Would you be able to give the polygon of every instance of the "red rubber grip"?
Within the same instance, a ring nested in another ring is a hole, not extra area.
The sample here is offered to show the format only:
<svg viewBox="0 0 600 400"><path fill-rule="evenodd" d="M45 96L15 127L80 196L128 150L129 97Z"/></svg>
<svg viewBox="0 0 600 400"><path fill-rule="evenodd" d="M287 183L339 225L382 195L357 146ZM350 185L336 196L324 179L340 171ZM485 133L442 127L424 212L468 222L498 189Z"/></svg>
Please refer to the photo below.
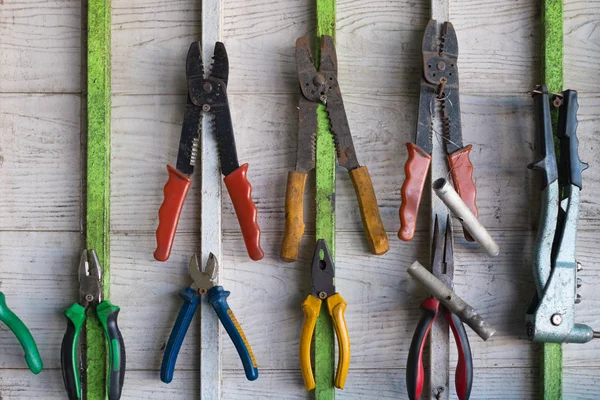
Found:
<svg viewBox="0 0 600 400"><path fill-rule="evenodd" d="M164 187L164 200L158 211L159 223L156 232L157 247L154 253L154 258L159 261L165 261L169 258L178 223L185 199L191 184L191 179L171 166L167 165L167 169L170 177Z"/></svg>
<svg viewBox="0 0 600 400"><path fill-rule="evenodd" d="M247 177L248 164L244 164L225 177L224 180L235 210L238 219L249 257L256 262L264 257L264 253L260 246L260 229L257 220L257 209L252 199L252 189Z"/></svg>
<svg viewBox="0 0 600 400"><path fill-rule="evenodd" d="M473 179L473 167L469 155L473 145L468 145L448 156L451 173L455 189L461 198L476 217L478 217L478 209L476 203L476 188ZM466 240L473 242L474 240L468 232L464 230Z"/></svg>
<svg viewBox="0 0 600 400"><path fill-rule="evenodd" d="M454 336L457 347L458 355L458 362L456 367L455 382L457 396L459 400L469 400L471 392L473 380L473 362L471 350L466 330L461 320L456 315L451 313L447 310L445 310L445 315Z"/></svg>
<svg viewBox="0 0 600 400"><path fill-rule="evenodd" d="M402 203L399 212L401 228L397 236L404 241L410 241L413 237L415 232L419 206L421 201L422 195L430 164L431 164L431 156L413 143L410 142L406 144L408 151L408 158L404 166L405 174L405 180L402 186L401 191Z"/></svg>

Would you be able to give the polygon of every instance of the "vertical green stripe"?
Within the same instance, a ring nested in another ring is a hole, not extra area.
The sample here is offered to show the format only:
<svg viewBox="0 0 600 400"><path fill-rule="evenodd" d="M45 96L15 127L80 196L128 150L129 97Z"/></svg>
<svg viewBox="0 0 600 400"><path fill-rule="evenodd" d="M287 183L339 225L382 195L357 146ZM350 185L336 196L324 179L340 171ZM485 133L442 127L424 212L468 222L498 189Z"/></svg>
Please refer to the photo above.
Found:
<svg viewBox="0 0 600 400"><path fill-rule="evenodd" d="M330 129L328 116L324 106L319 105L317 112L316 177L316 239L325 239L334 258L335 252L335 193L336 181L335 177L336 155L333 139ZM335 344L334 332L331 319L326 311L322 311L317 321L315 332L315 380L316 384L315 395L315 400L333 400L335 396L334 387L334 372ZM317 36L329 35L335 38L335 0L317 0ZM319 62L320 54L314 58Z"/></svg>
<svg viewBox="0 0 600 400"><path fill-rule="evenodd" d="M103 296L108 299L110 283L109 264L110 260L109 245L110 214L109 210L110 192L110 59L111 8L110 0L88 0L87 35L87 167L86 190L86 219L85 224L86 248L95 249L103 267ZM90 310L86 324L86 398L91 399L105 399L107 376L107 346L103 330L94 312Z"/></svg>
<svg viewBox="0 0 600 400"><path fill-rule="evenodd" d="M560 92L563 88L563 0L543 0L542 10L543 18L542 57L542 69L543 81L551 92ZM543 400L562 400L562 345L555 343L543 343L542 347L541 372ZM558 118L556 110L552 110L553 128L555 133ZM555 143L559 142L555 138Z"/></svg>

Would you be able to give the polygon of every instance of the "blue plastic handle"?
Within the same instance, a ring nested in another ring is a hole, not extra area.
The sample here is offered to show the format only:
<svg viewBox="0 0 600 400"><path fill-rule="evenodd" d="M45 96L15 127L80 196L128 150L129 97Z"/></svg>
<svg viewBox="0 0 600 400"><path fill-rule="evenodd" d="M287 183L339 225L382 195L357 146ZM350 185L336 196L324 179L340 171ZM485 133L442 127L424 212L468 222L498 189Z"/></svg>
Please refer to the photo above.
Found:
<svg viewBox="0 0 600 400"><path fill-rule="evenodd" d="M181 346L201 298L197 291L191 288L187 288L179 294L184 301L168 341L163 357L160 376L163 383L168 383L172 382L176 362Z"/></svg>
<svg viewBox="0 0 600 400"><path fill-rule="evenodd" d="M256 361L251 348L243 331L233 313L229 307L227 301L230 292L224 290L222 286L215 286L208 291L208 300L216 312L218 317L229 335L238 352L244 368L247 379L251 381L258 379L258 371Z"/></svg>

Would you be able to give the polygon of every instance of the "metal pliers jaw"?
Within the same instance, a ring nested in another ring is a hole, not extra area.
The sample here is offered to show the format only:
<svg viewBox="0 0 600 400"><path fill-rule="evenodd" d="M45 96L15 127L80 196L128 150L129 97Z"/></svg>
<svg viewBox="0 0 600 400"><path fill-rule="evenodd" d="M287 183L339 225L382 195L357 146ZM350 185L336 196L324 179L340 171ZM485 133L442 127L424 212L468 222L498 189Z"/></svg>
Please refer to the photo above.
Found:
<svg viewBox="0 0 600 400"><path fill-rule="evenodd" d="M92 306L97 306L102 300L101 273L101 268L98 256L95 250L84 250L81 255L78 271L80 298L80 304L86 309Z"/></svg>
<svg viewBox="0 0 600 400"><path fill-rule="evenodd" d="M205 270L201 270L197 255L192 256L189 265L189 271L193 281L192 285L184 290L179 295L184 301L178 315L174 326L171 332L162 360L160 378L165 383L170 383L173 378L175 366L180 349L202 296L206 295L208 300L231 339L241 359L247 379L251 381L258 379L257 363L249 343L241 327L227 302L230 293L217 284L219 264L215 255L210 252Z"/></svg>

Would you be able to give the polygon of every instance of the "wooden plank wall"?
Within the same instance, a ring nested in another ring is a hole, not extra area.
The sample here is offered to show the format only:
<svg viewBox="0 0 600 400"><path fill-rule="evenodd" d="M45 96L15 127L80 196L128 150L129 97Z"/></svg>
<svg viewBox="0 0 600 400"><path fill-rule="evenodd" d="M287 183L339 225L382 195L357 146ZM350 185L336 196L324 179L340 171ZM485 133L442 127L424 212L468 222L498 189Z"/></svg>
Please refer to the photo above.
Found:
<svg viewBox="0 0 600 400"><path fill-rule="evenodd" d="M46 367L40 376L34 376L25 368L20 347L6 327L0 326L0 399L64 399L59 358L60 345L66 325L62 310L77 299L76 268L81 244L81 6L78 0L0 1L0 289L36 337ZM161 264L152 259L157 212L166 178L165 164L175 161L185 98L185 56L190 42L199 39L201 11L197 0L152 1L113 0L112 265L112 301L122 307L120 322L129 357L123 399L185 399L199 396L198 320L183 345L173 384L161 384L158 372L163 350L180 303L177 293L188 284L187 260L199 247L199 182L189 195L170 262ZM540 78L539 2L516 0L453 0L449 11L459 36L464 141L472 144L481 219L502 245L501 255L493 260L459 240L456 247L456 291L478 307L499 330L487 344L470 334L476 369L472 399L537 399L539 347L524 340L523 318L534 288L529 267L539 199L533 175L524 168L533 158L532 103L527 93ZM352 342L352 361L346 389L337 395L339 399L406 398L404 368L411 336L419 315L418 305L425 295L404 271L415 258L427 262L426 213L422 213L420 231L409 245L396 239L406 143L414 134L417 107L421 36L428 17L428 1L338 0L338 40L341 85L360 162L369 167L392 248L384 257L370 256L363 238L360 217L348 175L339 170L337 201L337 287L349 304L346 314ZM230 201L225 195L223 209L223 282L232 293L230 301L257 355L261 376L257 382L246 382L236 352L227 337L223 337L223 399L307 399L298 368L297 348L303 315L299 306L309 290L308 263L312 252L314 204L310 208L301 259L289 265L278 260L286 174L295 162L297 120L294 39L315 30L313 0L229 0L225 2L223 34L231 59L230 96L240 160L251 163L249 173L263 231L264 261L249 262ZM600 102L597 66L600 61L600 1L565 0L565 84L580 91L580 157L592 165L584 177L578 256L583 265L583 302L578 308L578 320L600 328L597 260L600 220L600 166L596 163L599 144ZM565 345L564 399L597 399L600 341L582 345Z"/></svg>

